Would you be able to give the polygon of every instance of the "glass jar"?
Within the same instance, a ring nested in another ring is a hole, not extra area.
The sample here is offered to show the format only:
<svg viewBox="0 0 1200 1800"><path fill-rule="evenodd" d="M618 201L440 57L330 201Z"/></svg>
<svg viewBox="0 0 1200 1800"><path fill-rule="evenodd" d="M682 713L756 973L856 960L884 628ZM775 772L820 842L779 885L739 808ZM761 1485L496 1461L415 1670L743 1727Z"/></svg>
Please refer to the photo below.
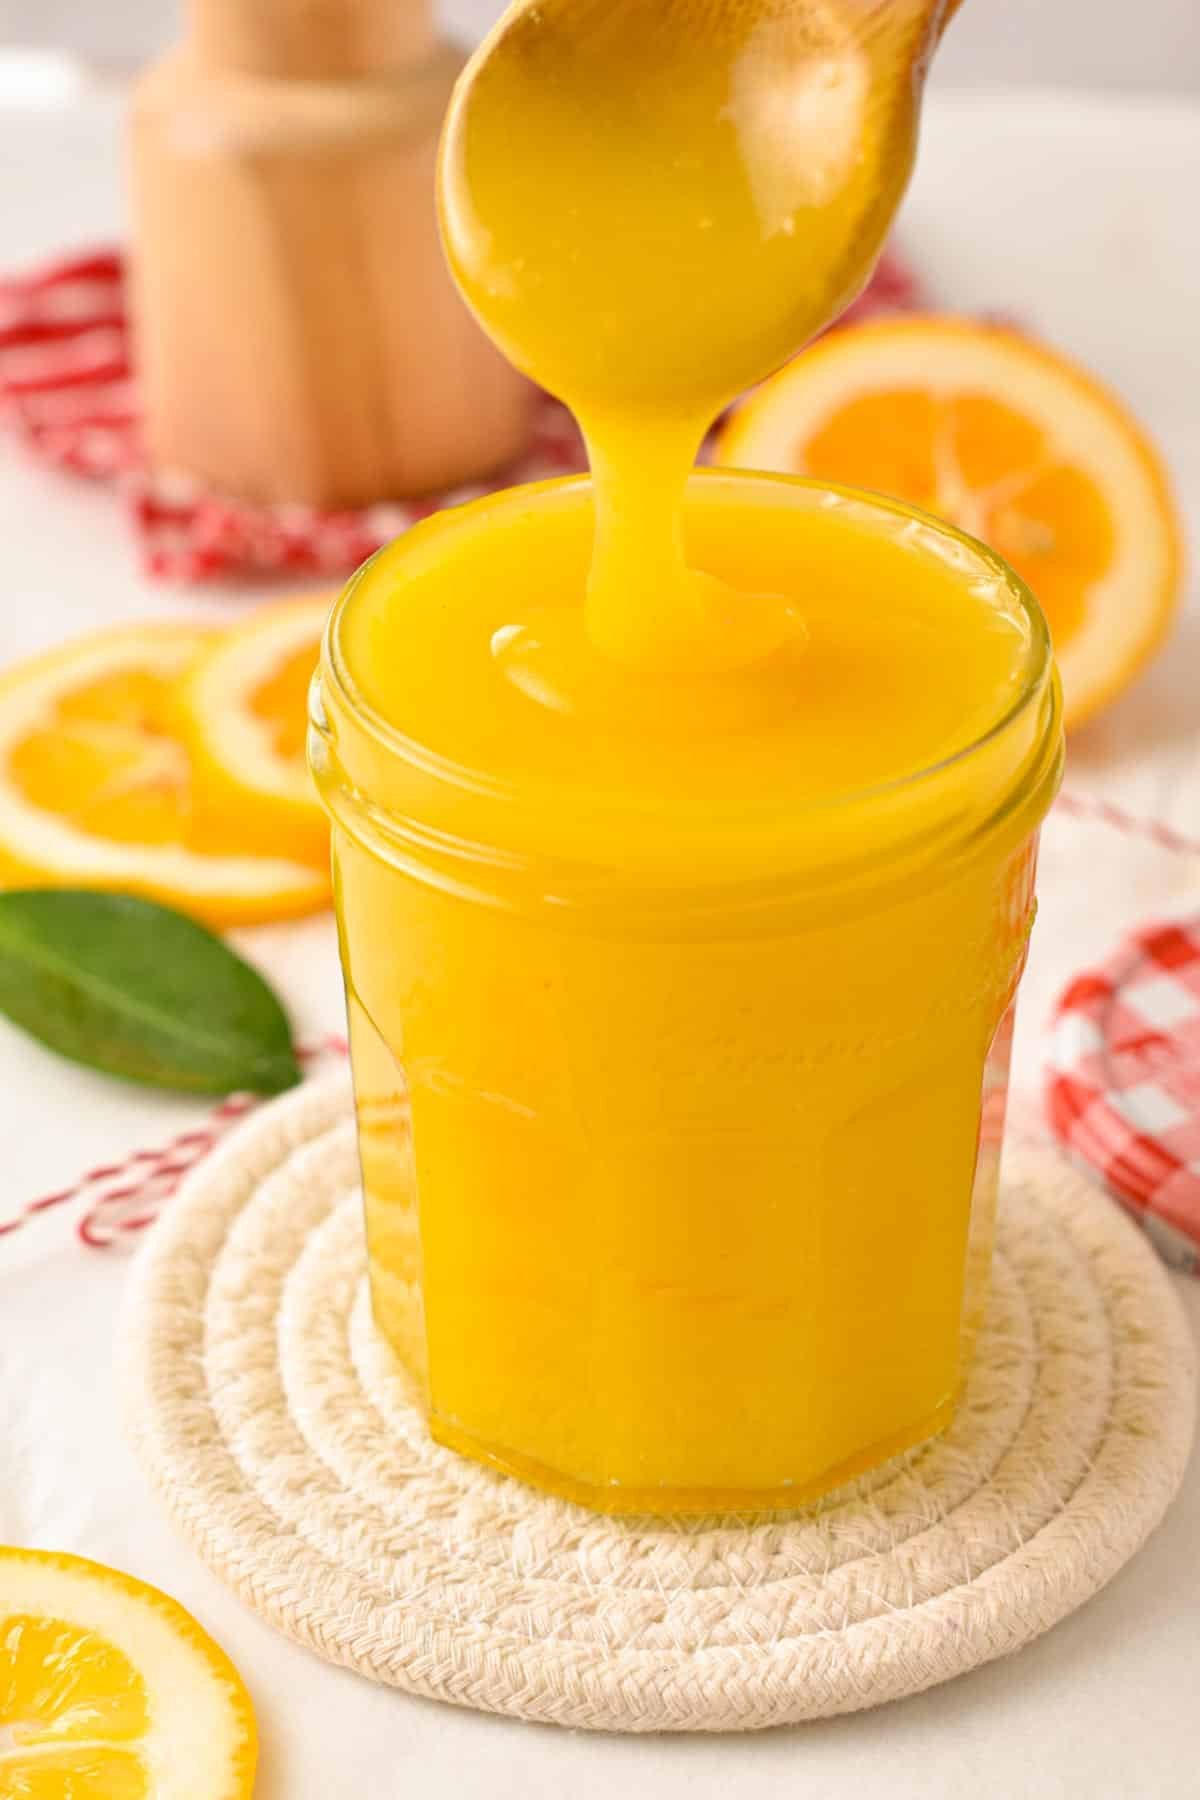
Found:
<svg viewBox="0 0 1200 1800"><path fill-rule="evenodd" d="M378 1325L423 1388L433 1436L461 1452L599 1510L680 1513L794 1506L939 1431L951 1418L987 1276L1013 1004L1032 923L1037 832L1062 770L1061 704L1044 620L1020 581L983 546L898 504L774 476L698 472L688 507L733 529L754 529L753 508L843 508L848 526L913 533L963 575L964 599L986 582L1022 632L1023 664L997 718L972 744L937 765L774 821L763 858L763 795L746 799L759 836L750 855L740 814L715 820L702 802L656 820L656 854L592 856L589 843L620 844L629 793L561 793L555 824L520 786L443 760L367 701L347 650L347 624L416 577L436 580L440 548L460 532L499 531L520 512L550 533L587 518L587 480L543 484L440 516L433 536L397 540L357 574L333 613L313 694L311 762L333 824L335 891L348 1004L374 1306Z"/></svg>

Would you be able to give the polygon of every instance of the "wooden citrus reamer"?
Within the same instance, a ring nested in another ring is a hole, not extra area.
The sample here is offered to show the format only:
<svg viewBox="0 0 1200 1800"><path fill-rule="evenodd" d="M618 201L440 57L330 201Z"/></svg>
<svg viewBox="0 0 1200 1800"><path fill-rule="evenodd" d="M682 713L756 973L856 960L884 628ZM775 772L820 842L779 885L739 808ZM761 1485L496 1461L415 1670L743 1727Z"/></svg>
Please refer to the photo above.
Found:
<svg viewBox="0 0 1200 1800"><path fill-rule="evenodd" d="M437 239L433 168L442 116L463 57L434 32L427 0L191 0L188 39L141 79L132 106L131 151L135 235L134 298L139 363L150 450L157 465L184 470L223 490L258 500L349 506L442 488L498 468L521 449L528 427L530 391L486 340L452 288Z"/></svg>

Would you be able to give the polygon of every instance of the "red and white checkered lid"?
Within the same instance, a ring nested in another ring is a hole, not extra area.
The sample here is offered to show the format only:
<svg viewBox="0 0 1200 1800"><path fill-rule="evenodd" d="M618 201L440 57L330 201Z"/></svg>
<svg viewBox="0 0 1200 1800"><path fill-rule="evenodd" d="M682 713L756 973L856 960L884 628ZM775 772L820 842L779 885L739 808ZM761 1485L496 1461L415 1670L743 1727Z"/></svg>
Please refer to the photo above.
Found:
<svg viewBox="0 0 1200 1800"><path fill-rule="evenodd" d="M1078 976L1061 996L1053 1018L1046 1095L1050 1125L1063 1146L1105 1185L1140 1221L1166 1260L1193 1273L1200 1273L1200 918L1139 929L1097 970Z"/></svg>

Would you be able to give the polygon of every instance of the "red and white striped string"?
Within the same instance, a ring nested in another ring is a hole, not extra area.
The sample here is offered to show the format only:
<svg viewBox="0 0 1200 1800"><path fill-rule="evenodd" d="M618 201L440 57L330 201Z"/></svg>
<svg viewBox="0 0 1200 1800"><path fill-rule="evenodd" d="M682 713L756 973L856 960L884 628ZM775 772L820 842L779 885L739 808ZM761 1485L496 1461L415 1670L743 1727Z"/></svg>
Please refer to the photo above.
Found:
<svg viewBox="0 0 1200 1800"><path fill-rule="evenodd" d="M1102 823L1128 835L1141 837L1170 852L1191 856L1200 856L1200 838L1181 833L1161 821L1140 818L1105 800L1066 791L1059 794L1056 806L1072 817Z"/></svg>
<svg viewBox="0 0 1200 1800"><path fill-rule="evenodd" d="M138 1149L118 1162L102 1164L87 1171L74 1183L34 1200L0 1225L0 1240L17 1231L41 1215L78 1201L85 1204L75 1232L87 1248L108 1249L150 1226L186 1176L260 1101L256 1095L241 1093L228 1096L201 1122L157 1147ZM308 1069L348 1052L345 1038L331 1034L314 1045L299 1048L297 1058Z"/></svg>

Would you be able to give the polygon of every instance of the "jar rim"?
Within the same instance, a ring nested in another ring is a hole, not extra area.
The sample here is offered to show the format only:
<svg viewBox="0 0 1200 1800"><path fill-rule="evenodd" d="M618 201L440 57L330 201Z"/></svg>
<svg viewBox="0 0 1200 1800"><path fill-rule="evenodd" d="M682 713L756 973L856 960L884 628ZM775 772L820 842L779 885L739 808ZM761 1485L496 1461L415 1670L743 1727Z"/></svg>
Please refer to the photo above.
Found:
<svg viewBox="0 0 1200 1800"><path fill-rule="evenodd" d="M914 522L941 539L963 547L995 577L1018 604L1028 630L1027 649L1020 685L1004 711L982 733L938 760L890 779L795 803L791 811L797 819L829 816L914 791L966 764L1002 739L1045 694L1049 682L1055 680L1052 643L1046 619L1031 589L1004 558L973 535L905 501L867 489L776 472L703 468L693 470L689 485L735 487L748 497L750 490L818 493L825 504L848 504L866 512ZM501 802L518 794L517 784L458 763L411 736L373 706L352 674L341 637L341 626L355 594L380 557L404 540L391 540L359 567L338 596L326 625L319 676L328 673L339 699L379 746L435 780L473 790ZM584 473L507 488L439 512L411 529L421 531L425 543L431 531L456 531L477 523L482 512L563 499L590 490L591 476ZM1059 723L1060 706L1055 704L1053 724Z"/></svg>

